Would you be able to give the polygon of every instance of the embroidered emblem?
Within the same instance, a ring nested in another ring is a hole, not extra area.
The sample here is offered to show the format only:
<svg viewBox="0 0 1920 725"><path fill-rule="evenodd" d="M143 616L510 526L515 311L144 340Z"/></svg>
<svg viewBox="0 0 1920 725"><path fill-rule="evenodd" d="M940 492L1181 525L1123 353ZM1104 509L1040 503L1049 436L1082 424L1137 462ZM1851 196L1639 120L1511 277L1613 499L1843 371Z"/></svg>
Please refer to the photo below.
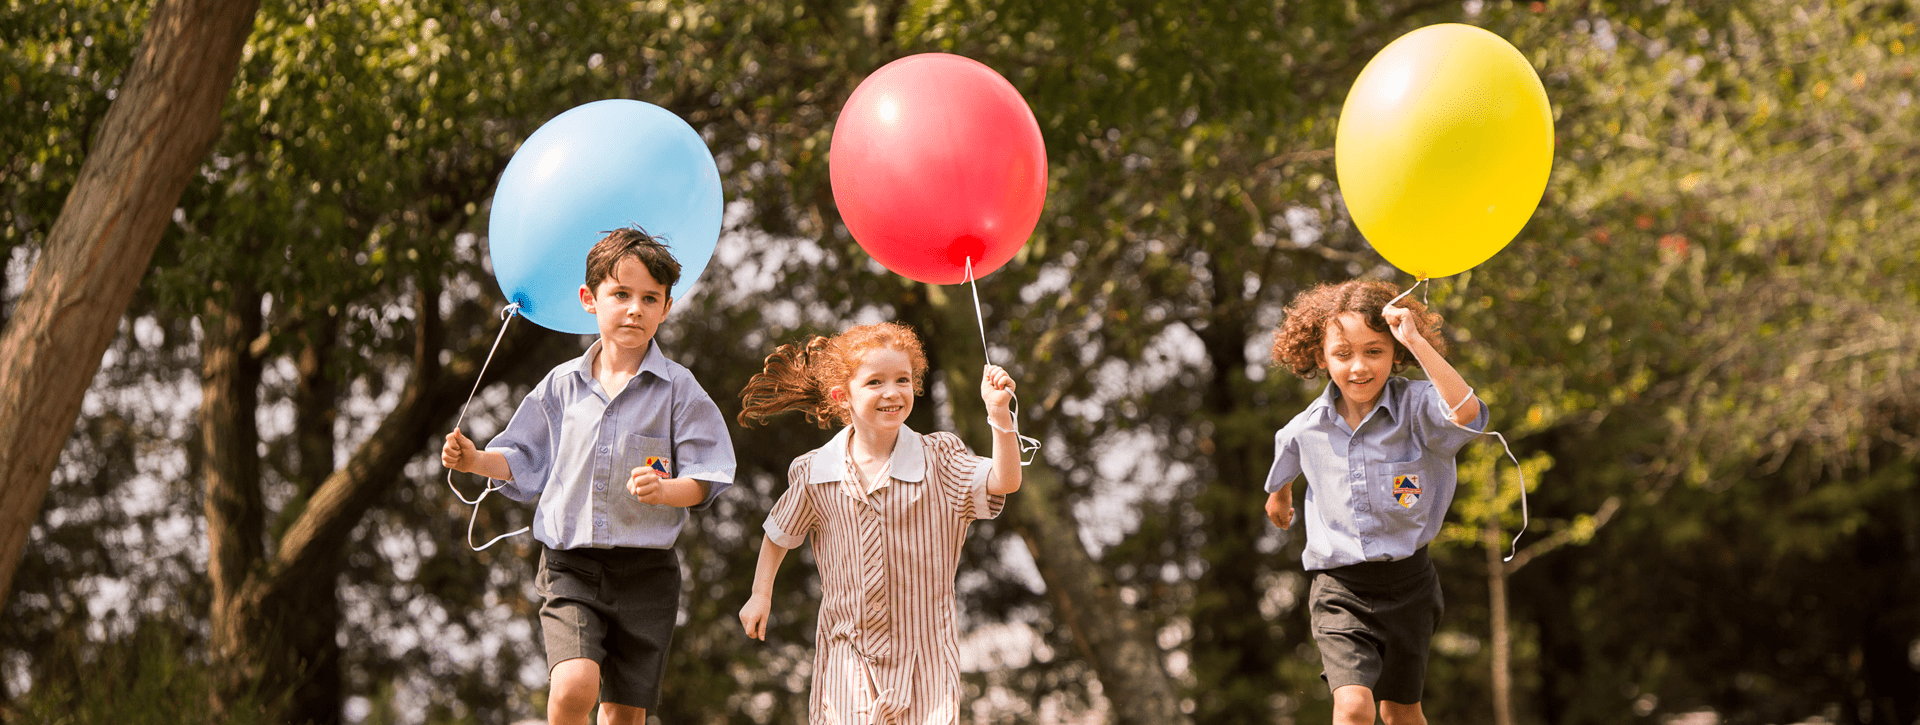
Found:
<svg viewBox="0 0 1920 725"><path fill-rule="evenodd" d="M1416 504L1423 490L1419 487L1419 476L1414 474L1395 476L1392 493L1396 501L1405 508L1410 508Z"/></svg>
<svg viewBox="0 0 1920 725"><path fill-rule="evenodd" d="M670 475L669 466L669 458L660 456L647 456L645 459L645 465L664 475Z"/></svg>

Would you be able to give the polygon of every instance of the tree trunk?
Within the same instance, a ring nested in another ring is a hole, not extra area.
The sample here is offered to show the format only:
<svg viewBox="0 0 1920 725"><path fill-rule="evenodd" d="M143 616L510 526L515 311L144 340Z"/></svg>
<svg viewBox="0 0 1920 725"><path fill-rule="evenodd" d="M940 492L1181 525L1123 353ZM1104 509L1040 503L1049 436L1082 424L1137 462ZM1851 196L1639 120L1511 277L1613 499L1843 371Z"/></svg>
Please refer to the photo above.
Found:
<svg viewBox="0 0 1920 725"><path fill-rule="evenodd" d="M205 512L209 549L208 574L212 586L211 641L215 658L226 659L247 643L246 634L227 625L237 620L231 609L249 579L261 567L265 554L264 521L266 513L261 484L256 421L257 393L263 365L248 349L261 330L260 295L243 282L231 285L227 303L209 302L202 316L202 400L199 415L204 451ZM235 682L251 679L252 673L237 672L232 675Z"/></svg>
<svg viewBox="0 0 1920 725"><path fill-rule="evenodd" d="M1194 635L1189 647L1198 681L1208 683L1208 697L1199 703L1195 718L1204 722L1268 722L1276 717L1270 700L1277 656L1287 650L1277 645L1260 610L1259 569L1266 559L1256 553L1257 542L1269 524L1262 510L1264 471L1256 462L1270 457L1270 431L1253 431L1237 421L1250 405L1245 376L1247 330L1252 326L1250 306L1240 302L1241 277L1215 257L1208 261L1213 280L1208 319L1193 330L1202 342L1209 370L1197 418L1212 423L1198 446L1213 468L1211 481L1203 481L1192 502L1205 518L1204 540L1199 553L1208 566L1195 582L1196 594L1191 618Z"/></svg>
<svg viewBox="0 0 1920 725"><path fill-rule="evenodd" d="M60 454L100 360L146 268L175 204L219 133L220 112L257 9L257 0L161 0L153 11L126 80L104 120L96 148L83 163L77 181L51 231L19 305L0 342L0 496L0 597L11 591L11 581Z"/></svg>
<svg viewBox="0 0 1920 725"><path fill-rule="evenodd" d="M1180 696L1166 672L1150 620L1120 601L1117 588L1103 567L1088 554L1079 536L1077 522L1063 512L1069 511L1058 475L1038 460L1023 470L1023 487L1009 498L1002 519L1025 541L1054 603L1056 623L1066 626L1082 657L1094 670L1111 705L1112 722L1118 725L1176 725L1190 720L1180 709ZM947 373L947 387L955 408L956 433L966 440L990 440L983 407L968 393L979 389L979 368L968 361L980 359L979 350L970 346L976 324L969 302L952 300L940 288L929 285L929 300L941 325L925 337Z"/></svg>
<svg viewBox="0 0 1920 725"><path fill-rule="evenodd" d="M1483 531L1483 541L1486 549L1490 603L1493 714L1495 725L1512 725L1512 705L1511 644L1507 587L1508 565L1502 558L1502 536L1498 524L1490 518Z"/></svg>
<svg viewBox="0 0 1920 725"><path fill-rule="evenodd" d="M438 361L444 338L437 310L438 284L426 283L417 294L418 323L413 368L396 406L341 467L326 474L317 486L303 482L300 488L314 491L280 537L275 556L247 568L244 580L216 588L211 623L216 654L229 674L221 706L230 708L251 691L268 699L269 715L296 723L339 723L344 692L337 635L341 617L336 586L353 529L402 477L407 463L428 448L465 399L479 371L481 360L462 355L443 370ZM521 381L547 369L531 348L548 337L524 321L507 332L488 376L494 381ZM216 521L210 511L208 533L211 550L232 550L251 537L243 520L227 517ZM491 340L477 340L466 346L475 355L487 354ZM208 430L209 458L223 444ZM218 393L210 387L206 395L210 404ZM253 493L258 493L257 459Z"/></svg>

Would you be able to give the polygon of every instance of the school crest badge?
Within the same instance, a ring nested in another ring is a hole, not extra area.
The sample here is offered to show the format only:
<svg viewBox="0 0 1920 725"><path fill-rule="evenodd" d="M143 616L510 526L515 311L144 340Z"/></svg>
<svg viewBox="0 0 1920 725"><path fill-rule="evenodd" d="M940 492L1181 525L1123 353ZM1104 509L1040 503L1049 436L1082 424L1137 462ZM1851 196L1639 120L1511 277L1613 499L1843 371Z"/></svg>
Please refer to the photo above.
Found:
<svg viewBox="0 0 1920 725"><path fill-rule="evenodd" d="M667 457L657 456L647 456L645 459L645 465L653 469L663 475L670 475L669 460Z"/></svg>
<svg viewBox="0 0 1920 725"><path fill-rule="evenodd" d="M1392 492L1395 501L1405 508L1411 508L1419 500L1422 490L1419 485L1419 476L1415 474L1394 476L1394 486Z"/></svg>

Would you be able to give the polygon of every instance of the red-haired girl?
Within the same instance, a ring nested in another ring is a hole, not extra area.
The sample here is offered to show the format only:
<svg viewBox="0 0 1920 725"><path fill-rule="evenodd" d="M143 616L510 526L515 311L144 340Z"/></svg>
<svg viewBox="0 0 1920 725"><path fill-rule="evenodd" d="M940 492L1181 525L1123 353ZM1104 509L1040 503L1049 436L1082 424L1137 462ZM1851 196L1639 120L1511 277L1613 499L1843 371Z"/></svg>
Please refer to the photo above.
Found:
<svg viewBox="0 0 1920 725"><path fill-rule="evenodd" d="M835 422L847 425L830 442L795 459L789 470L790 486L777 501L767 521L751 596L739 615L748 636L764 640L774 578L787 551L802 545L811 534L822 582L809 720L813 723L951 723L957 721L962 688L958 664L955 573L970 522L999 515L1007 495L1021 486L1019 444L1009 409L1015 384L1002 368L988 364L980 388L994 434L992 459L977 457L952 433L918 434L904 424L923 385L928 362L912 329L894 322L853 327L836 336L780 346L743 391L743 426L795 409L823 428Z"/></svg>

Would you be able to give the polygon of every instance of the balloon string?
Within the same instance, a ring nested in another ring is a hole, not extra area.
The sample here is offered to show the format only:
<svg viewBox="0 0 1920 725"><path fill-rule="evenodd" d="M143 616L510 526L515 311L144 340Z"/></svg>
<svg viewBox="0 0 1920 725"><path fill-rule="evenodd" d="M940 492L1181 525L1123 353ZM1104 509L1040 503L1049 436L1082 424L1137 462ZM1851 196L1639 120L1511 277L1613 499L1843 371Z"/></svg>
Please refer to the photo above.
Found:
<svg viewBox="0 0 1920 725"><path fill-rule="evenodd" d="M1019 442L1018 448L1022 458L1021 467L1030 466L1036 457L1042 442L1019 433L1017 419L1018 401L1017 394L1010 393L1010 417L1014 423L1014 428L1005 428L996 423L989 414L987 421L990 427L997 431L1015 434ZM981 337L983 348L983 355L988 365L992 365L989 348L984 329L984 319L978 295L977 284L969 256L965 258L965 270L972 294L976 315L976 320Z"/></svg>
<svg viewBox="0 0 1920 725"><path fill-rule="evenodd" d="M1523 470L1504 436L1496 431L1476 431L1458 422L1456 417L1457 411L1469 401L1474 399L1474 389L1469 385L1467 394L1457 403L1448 404L1446 419L1453 426L1478 435L1490 435L1496 437L1501 443L1508 458L1513 461L1520 480L1520 501L1523 517L1523 524L1511 540L1509 553L1503 558L1503 562L1510 562L1517 553L1517 544L1530 523L1530 516L1526 495L1526 484ZM1425 277L1420 277L1414 285L1391 300L1386 306L1391 307L1428 281ZM1496 469L1494 484L1497 496L1498 478ZM1442 396L1442 404L1447 403Z"/></svg>
<svg viewBox="0 0 1920 725"><path fill-rule="evenodd" d="M505 481L496 485L494 479L489 478L486 488L476 497L470 500L465 497L453 483L453 469L447 469L447 485L462 502L474 507L467 531L467 542L473 551L481 551L504 539L530 531L530 527L523 527L515 531L497 536L485 544L476 547L473 543L473 536L479 505L488 495L505 487ZM476 379L475 385L461 411L454 427L458 431L480 386L489 365L503 339L508 325L522 307L516 301L504 307L501 312L502 326Z"/></svg>

